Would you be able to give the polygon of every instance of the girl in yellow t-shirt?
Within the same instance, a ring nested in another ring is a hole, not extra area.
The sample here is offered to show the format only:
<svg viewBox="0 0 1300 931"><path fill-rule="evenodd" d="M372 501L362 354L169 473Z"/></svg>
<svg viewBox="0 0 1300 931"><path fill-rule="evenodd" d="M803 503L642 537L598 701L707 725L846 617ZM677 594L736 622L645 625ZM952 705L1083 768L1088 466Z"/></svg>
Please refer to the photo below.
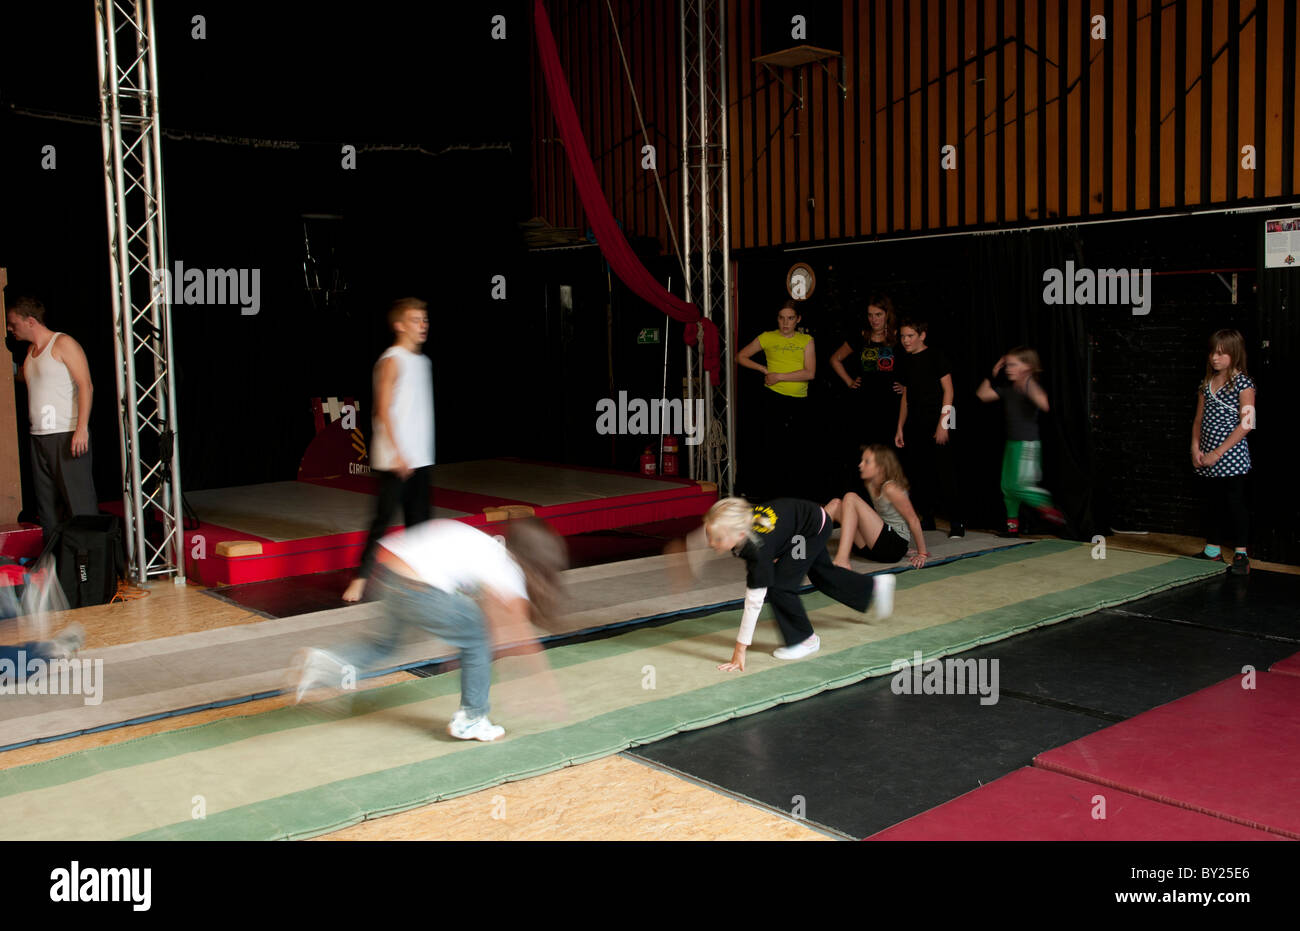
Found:
<svg viewBox="0 0 1300 931"><path fill-rule="evenodd" d="M778 328L761 334L738 354L738 365L764 373L765 385L772 391L791 398L807 398L808 384L815 376L815 350L812 336L795 330L801 319L796 310L794 300L789 300L778 313ZM754 362L751 357L760 351L764 352L766 365Z"/></svg>
<svg viewBox="0 0 1300 931"><path fill-rule="evenodd" d="M790 474L802 474L796 456L808 454L805 441L809 428L808 384L816 375L815 347L812 336L796 330L801 318L792 299L783 305L778 315L778 328L761 334L738 353L738 365L763 373L765 386L761 416L763 443L752 459L759 466L747 475L747 491L759 500L776 495L776 484L788 490ZM756 362L751 358L760 351L764 353L766 365Z"/></svg>

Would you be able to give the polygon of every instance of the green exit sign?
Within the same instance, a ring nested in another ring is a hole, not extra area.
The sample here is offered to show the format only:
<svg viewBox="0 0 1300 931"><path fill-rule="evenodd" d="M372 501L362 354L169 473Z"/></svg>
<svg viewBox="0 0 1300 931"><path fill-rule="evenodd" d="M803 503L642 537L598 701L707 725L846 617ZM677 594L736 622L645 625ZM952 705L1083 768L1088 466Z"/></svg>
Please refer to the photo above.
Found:
<svg viewBox="0 0 1300 931"><path fill-rule="evenodd" d="M660 344L660 331L656 328L647 328L640 330L637 340L637 344Z"/></svg>

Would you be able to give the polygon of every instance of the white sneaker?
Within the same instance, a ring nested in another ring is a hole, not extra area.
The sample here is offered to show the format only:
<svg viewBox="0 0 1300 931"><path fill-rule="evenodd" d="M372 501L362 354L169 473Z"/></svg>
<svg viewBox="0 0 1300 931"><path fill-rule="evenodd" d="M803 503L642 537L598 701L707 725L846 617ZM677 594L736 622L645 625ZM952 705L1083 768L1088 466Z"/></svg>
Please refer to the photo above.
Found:
<svg viewBox="0 0 1300 931"><path fill-rule="evenodd" d="M881 619L887 618L893 613L896 578L894 573L875 575L873 581L873 599L877 612L877 617Z"/></svg>
<svg viewBox="0 0 1300 931"><path fill-rule="evenodd" d="M68 625L45 646L53 659L70 659L75 657L85 643L85 632L81 625L75 622Z"/></svg>
<svg viewBox="0 0 1300 931"><path fill-rule="evenodd" d="M295 703L300 703L308 691L319 686L325 686L338 689L343 688L343 678L346 664L333 654L314 648L308 648L299 652L295 657L294 668L298 672Z"/></svg>
<svg viewBox="0 0 1300 931"><path fill-rule="evenodd" d="M466 740L476 740L488 742L498 739L505 734L505 729L497 725L493 725L486 716L480 716L476 718L470 718L463 709L457 709L448 727L448 733L454 738Z"/></svg>
<svg viewBox="0 0 1300 931"><path fill-rule="evenodd" d="M784 660L793 660L802 658L816 652L820 649L820 640L818 635L814 634L803 642L790 646L779 648L773 654L776 658Z"/></svg>

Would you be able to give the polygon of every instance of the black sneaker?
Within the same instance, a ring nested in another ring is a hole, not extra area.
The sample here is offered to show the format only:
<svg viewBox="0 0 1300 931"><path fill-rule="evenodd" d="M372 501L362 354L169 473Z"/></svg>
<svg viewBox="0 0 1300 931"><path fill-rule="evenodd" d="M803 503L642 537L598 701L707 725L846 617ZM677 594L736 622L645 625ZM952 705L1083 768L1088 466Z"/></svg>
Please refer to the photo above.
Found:
<svg viewBox="0 0 1300 931"><path fill-rule="evenodd" d="M964 538L965 534L965 526L960 522L952 522L948 534L948 539L957 539Z"/></svg>
<svg viewBox="0 0 1300 931"><path fill-rule="evenodd" d="M1247 575L1249 572L1249 560L1246 554L1238 552L1234 554L1233 560L1227 571L1234 575Z"/></svg>
<svg viewBox="0 0 1300 931"><path fill-rule="evenodd" d="M934 531L937 529L933 517L928 517L920 519L920 526L923 531Z"/></svg>

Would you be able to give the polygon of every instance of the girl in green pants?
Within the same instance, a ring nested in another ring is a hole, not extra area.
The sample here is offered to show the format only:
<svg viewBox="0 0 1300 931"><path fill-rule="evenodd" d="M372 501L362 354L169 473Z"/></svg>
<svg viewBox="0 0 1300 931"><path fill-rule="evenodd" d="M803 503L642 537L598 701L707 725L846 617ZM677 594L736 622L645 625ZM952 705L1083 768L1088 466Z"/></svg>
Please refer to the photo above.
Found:
<svg viewBox="0 0 1300 931"><path fill-rule="evenodd" d="M977 390L978 397L985 402L1003 401L1007 436L1002 466L1001 487L1007 513L1005 536L1016 536L1019 531L1019 510L1022 503L1039 510L1052 523L1063 524L1064 520L1047 490L1041 487L1041 445L1037 414L1049 410L1048 398L1035 376L1042 370L1038 354L1031 347L1017 347L999 359L991 371L993 379L1005 370L1007 383L994 388L986 377Z"/></svg>

